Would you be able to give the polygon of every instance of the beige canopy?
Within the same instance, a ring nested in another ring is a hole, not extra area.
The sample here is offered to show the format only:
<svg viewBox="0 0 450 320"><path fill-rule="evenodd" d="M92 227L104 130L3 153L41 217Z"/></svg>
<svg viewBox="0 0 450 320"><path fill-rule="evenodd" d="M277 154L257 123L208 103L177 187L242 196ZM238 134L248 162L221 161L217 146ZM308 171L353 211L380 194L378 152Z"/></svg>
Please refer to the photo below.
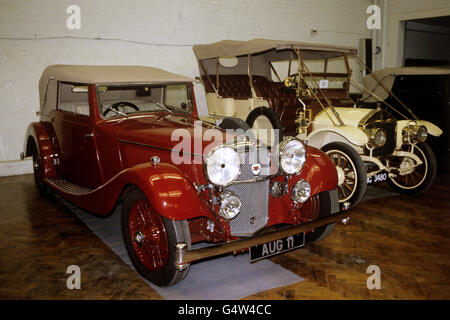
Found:
<svg viewBox="0 0 450 320"><path fill-rule="evenodd" d="M167 83L191 82L192 79L156 68L143 66L109 66L69 65L51 65L45 69L40 79L39 84L40 104L42 108L46 94L48 102L56 103L56 95L55 93L57 81L63 81L86 84L99 83Z"/></svg>
<svg viewBox="0 0 450 320"><path fill-rule="evenodd" d="M403 75L450 75L450 68L442 67L401 67L397 68L388 68L373 72L383 83L390 91L393 86L396 76ZM363 78L363 83L366 88L379 97L383 100L387 99L389 97L389 93L380 86L372 73ZM374 97L369 97L368 93L363 92L362 100L366 102L375 102L377 101Z"/></svg>
<svg viewBox="0 0 450 320"><path fill-rule="evenodd" d="M235 57L245 55L258 53L274 49L276 50L291 49L298 49L310 51L317 51L317 59L323 58L323 53L321 54L318 52L327 52L331 53L325 57L330 58L341 55L345 53L352 55L356 54L356 49L349 47L340 46L325 44L298 42L294 41L259 39L254 39L247 41L225 40L210 44L201 44L193 46L193 50L197 60L209 59L219 57Z"/></svg>

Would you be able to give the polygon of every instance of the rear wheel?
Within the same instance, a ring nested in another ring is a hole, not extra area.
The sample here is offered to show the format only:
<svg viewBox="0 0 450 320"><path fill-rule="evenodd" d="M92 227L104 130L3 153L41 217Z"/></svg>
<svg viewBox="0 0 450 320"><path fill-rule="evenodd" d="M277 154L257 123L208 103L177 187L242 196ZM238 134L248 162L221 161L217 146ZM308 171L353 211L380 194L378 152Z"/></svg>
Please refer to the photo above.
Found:
<svg viewBox="0 0 450 320"><path fill-rule="evenodd" d="M136 187L132 187L128 192L123 203L122 208L121 224L123 239L129 256L134 266L140 275L159 286L164 287L171 286L183 280L189 271L189 266L182 271L178 270L175 266L176 256L176 249L175 247L177 243L185 243L190 248L191 243L189 229L187 221L178 221L166 219L157 213L143 192Z"/></svg>
<svg viewBox="0 0 450 320"><path fill-rule="evenodd" d="M51 191L45 183L44 178L44 170L41 157L38 153L37 149L34 145L33 150L33 157L32 155L33 163L33 170L35 182L35 184L40 194L44 196L48 196L51 195Z"/></svg>
<svg viewBox="0 0 450 320"><path fill-rule="evenodd" d="M338 187L339 203L350 202L351 206L352 207L356 206L362 199L365 194L367 187L367 175L366 168L359 154L350 146L341 142L333 142L335 143L330 143L322 147L322 149L335 164L338 175Z"/></svg>
<svg viewBox="0 0 450 320"><path fill-rule="evenodd" d="M437 171L437 162L434 154L430 146L425 143L414 145L413 153L424 163L414 168L415 161L411 158L407 157L395 157L390 160L390 167L402 168L403 172L402 174L398 174L394 177L389 177L388 182L395 190L409 194L419 194L423 193L430 188L435 179ZM409 145L404 147L405 151L411 152L412 146Z"/></svg>

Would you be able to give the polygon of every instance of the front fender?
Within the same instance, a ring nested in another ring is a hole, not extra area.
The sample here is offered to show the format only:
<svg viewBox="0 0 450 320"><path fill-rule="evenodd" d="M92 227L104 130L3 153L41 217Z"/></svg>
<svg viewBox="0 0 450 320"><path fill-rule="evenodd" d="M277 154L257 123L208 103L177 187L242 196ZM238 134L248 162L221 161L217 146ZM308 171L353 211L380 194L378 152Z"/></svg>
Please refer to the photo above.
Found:
<svg viewBox="0 0 450 320"><path fill-rule="evenodd" d="M201 199L194 186L184 175L181 170L172 164L162 163L155 165L148 163L144 163L125 169L98 188L84 192L74 192L72 188L62 188L53 180L47 178L46 182L66 199L81 208L99 215L108 215L113 209L122 193L133 185L138 187L147 197L157 212L168 219L179 220L184 220L196 217L205 216L214 219L214 218L205 201Z"/></svg>
<svg viewBox="0 0 450 320"><path fill-rule="evenodd" d="M368 138L366 134L360 129L356 127L350 126L332 126L334 127L319 128L321 129L314 130L307 136L308 144L320 149L320 148L329 143L334 142L340 142L349 143L358 146L365 146L368 142Z"/></svg>
<svg viewBox="0 0 450 320"><path fill-rule="evenodd" d="M397 122L397 126L396 130L397 134L396 140L397 148L401 147L403 142L402 137L402 132L405 127L412 121L417 123L417 125L424 125L427 129L429 134L436 137L440 136L443 132L439 127L428 121L422 120L398 120Z"/></svg>
<svg viewBox="0 0 450 320"><path fill-rule="evenodd" d="M334 190L337 186L338 180L336 168L332 161L325 153L318 149L307 146L307 158L304 166L300 174L292 179L289 188L291 189L298 180L303 179L309 182L311 186L311 196L324 191Z"/></svg>
<svg viewBox="0 0 450 320"><path fill-rule="evenodd" d="M127 180L133 180L135 185L139 187L145 194L157 212L166 218L173 220L185 220L201 216L206 216L212 218L211 211L205 201L199 195L193 184L189 181L180 169L173 165L168 163L161 163L155 166L146 164L138 166L135 170L131 170L123 177Z"/></svg>

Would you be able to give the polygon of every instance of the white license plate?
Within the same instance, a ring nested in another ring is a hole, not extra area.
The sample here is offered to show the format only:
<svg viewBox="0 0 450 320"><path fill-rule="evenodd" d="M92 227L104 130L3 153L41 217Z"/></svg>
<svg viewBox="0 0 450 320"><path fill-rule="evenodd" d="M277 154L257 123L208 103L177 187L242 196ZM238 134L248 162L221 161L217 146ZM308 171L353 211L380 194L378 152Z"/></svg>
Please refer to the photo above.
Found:
<svg viewBox="0 0 450 320"><path fill-rule="evenodd" d="M305 236L303 232L299 234L294 235L281 239L275 240L271 242L250 247L249 252L250 262L252 262L272 256L279 254L283 252L291 250L296 248L303 247L305 243Z"/></svg>
<svg viewBox="0 0 450 320"><path fill-rule="evenodd" d="M383 182L387 180L388 178L388 174L385 172L381 172L369 177L367 177L367 184L373 184Z"/></svg>

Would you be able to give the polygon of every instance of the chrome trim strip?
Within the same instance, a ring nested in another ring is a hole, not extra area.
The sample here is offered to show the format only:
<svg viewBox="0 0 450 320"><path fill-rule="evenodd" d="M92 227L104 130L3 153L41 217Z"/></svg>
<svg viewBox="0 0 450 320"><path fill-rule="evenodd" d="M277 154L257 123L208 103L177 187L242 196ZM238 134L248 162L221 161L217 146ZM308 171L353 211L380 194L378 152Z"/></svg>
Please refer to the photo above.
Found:
<svg viewBox="0 0 450 320"><path fill-rule="evenodd" d="M171 149L147 144L135 142L127 140L122 139L118 139L118 143L119 142L136 145L150 148L167 151L172 152L178 152ZM198 154L183 152L183 154L202 158L203 156Z"/></svg>

